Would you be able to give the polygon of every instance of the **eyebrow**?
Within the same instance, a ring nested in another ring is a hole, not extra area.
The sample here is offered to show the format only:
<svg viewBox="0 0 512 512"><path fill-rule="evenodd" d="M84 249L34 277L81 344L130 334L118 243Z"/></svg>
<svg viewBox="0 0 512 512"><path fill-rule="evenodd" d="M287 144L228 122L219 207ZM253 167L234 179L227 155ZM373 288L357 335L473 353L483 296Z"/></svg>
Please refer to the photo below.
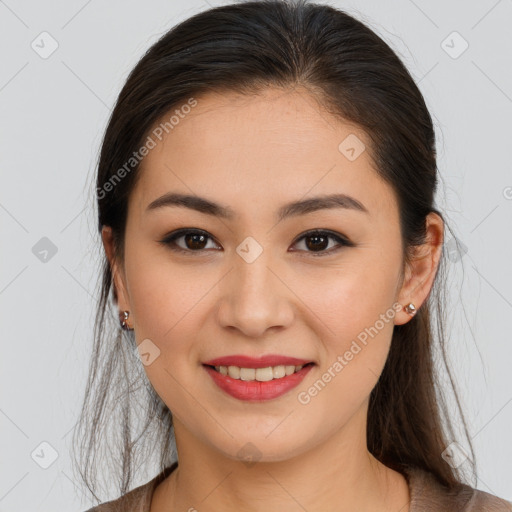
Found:
<svg viewBox="0 0 512 512"><path fill-rule="evenodd" d="M303 200L295 201L284 205L277 211L277 220L281 221L287 218L295 216L302 215L321 210L339 208L363 212L369 214L368 210L361 202L354 198L345 194L332 194L319 196ZM233 220L236 216L236 212L227 206L223 206L205 198L193 195L169 192L151 202L146 208L146 212L157 210L164 207L182 207L191 209L201 213L229 220Z"/></svg>

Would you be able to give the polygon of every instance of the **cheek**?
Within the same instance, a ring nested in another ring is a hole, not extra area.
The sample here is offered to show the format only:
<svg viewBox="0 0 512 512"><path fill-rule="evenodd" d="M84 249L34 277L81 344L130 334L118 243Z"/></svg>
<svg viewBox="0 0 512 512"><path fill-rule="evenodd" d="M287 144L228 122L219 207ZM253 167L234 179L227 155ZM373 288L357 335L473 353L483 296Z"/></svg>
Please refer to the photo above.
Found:
<svg viewBox="0 0 512 512"><path fill-rule="evenodd" d="M337 268L324 269L302 272L300 278L295 281L294 291L319 321L318 328L322 329L331 338L345 341L356 337L359 333L372 326L387 312L388 316L395 312L392 307L395 299L399 260L394 261L391 257L383 258L378 251L365 250L348 258ZM386 331L379 321L380 330ZM389 336L389 327L386 332Z"/></svg>
<svg viewBox="0 0 512 512"><path fill-rule="evenodd" d="M392 302L388 301L386 293L372 295L359 289L360 282L345 281L339 284L336 291L330 290L327 298L323 295L319 317L322 322L321 327L317 327L322 345L320 357L321 365L314 380L300 390L299 400L300 404L310 404L320 417L327 417L325 428L336 429L340 423L345 424L367 401L381 374L387 358L393 332L395 310L391 307Z"/></svg>
<svg viewBox="0 0 512 512"><path fill-rule="evenodd" d="M177 339L175 333L183 329L185 317L194 316L194 309L211 286L206 278L202 279L198 277L197 268L185 268L174 265L159 251L152 251L141 248L131 252L130 259L127 258L127 279L130 284L129 292L131 305L135 322L136 332L141 339L148 338L156 340L160 344L165 344L170 340Z"/></svg>
<svg viewBox="0 0 512 512"><path fill-rule="evenodd" d="M207 282L178 269L141 251L131 259L131 275L127 276L130 286L130 304L134 312L136 341L143 363L145 352L150 354L144 365L144 370L153 388L171 410L178 412L187 410L187 401L191 398L183 391L191 384L186 382L191 373L191 366L198 363L197 347L189 342L197 335L198 323L196 313L200 310L196 307L211 285Z"/></svg>
<svg viewBox="0 0 512 512"><path fill-rule="evenodd" d="M203 277L197 265L173 265L164 255L140 248L132 253L131 259L127 259L127 279L130 284L130 304L134 312L136 341L141 354L149 351L151 355L151 363L144 365L145 372L157 392L170 408L175 407L180 410L182 399L186 401L182 394L185 384L194 370L203 371L199 365L201 347L199 343L194 343L204 322L204 307L214 291L213 287L219 277L205 272Z"/></svg>
<svg viewBox="0 0 512 512"><path fill-rule="evenodd" d="M303 301L314 314L310 316L322 342L322 372L328 372L324 379L337 383L331 385L334 393L343 393L348 389L352 390L347 400L359 402L370 393L380 374L387 358L394 327L395 310L392 306L395 300L396 283L394 269L398 269L399 260L385 259L376 250L373 256L369 250L363 257L355 258L353 264L348 264L342 269L329 272L329 280L317 279L310 275L303 276L301 289L297 293L308 300Z"/></svg>

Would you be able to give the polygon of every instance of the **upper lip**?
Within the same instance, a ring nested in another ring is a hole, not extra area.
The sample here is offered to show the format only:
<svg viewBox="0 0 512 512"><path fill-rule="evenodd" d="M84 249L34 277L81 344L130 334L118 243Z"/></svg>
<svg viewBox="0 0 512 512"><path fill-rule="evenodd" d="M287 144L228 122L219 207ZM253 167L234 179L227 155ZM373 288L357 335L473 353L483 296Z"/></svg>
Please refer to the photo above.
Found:
<svg viewBox="0 0 512 512"><path fill-rule="evenodd" d="M287 366L299 366L314 362L293 357L270 354L268 355L264 355L257 358L244 355L233 355L216 358L205 362L202 364L213 366L235 366L245 368L263 368L283 365Z"/></svg>

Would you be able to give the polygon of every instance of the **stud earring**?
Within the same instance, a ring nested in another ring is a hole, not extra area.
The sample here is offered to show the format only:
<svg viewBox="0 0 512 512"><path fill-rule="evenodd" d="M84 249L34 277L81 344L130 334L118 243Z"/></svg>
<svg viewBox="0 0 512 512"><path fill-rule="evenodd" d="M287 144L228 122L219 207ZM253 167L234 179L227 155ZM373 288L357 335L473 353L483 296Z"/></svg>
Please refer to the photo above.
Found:
<svg viewBox="0 0 512 512"><path fill-rule="evenodd" d="M410 303L406 305L404 309L409 315L413 316L416 314L417 310L413 303Z"/></svg>
<svg viewBox="0 0 512 512"><path fill-rule="evenodd" d="M134 330L133 328L129 326L127 320L128 320L129 312L130 311L123 311L121 315L120 313L120 322L122 329L129 331Z"/></svg>

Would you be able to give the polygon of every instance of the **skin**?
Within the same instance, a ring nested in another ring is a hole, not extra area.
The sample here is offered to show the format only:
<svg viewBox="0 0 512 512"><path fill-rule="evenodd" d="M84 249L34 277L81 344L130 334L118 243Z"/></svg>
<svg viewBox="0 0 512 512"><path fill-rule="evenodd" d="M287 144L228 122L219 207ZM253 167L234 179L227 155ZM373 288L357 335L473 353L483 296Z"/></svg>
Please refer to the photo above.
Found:
<svg viewBox="0 0 512 512"><path fill-rule="evenodd" d="M375 173L366 134L323 111L307 90L268 89L255 96L210 93L198 98L198 105L143 159L140 180L129 199L124 262L114 257L110 227L102 230L103 243L113 271L120 312L128 309L138 345L148 337L161 353L145 370L154 388L173 414L180 467L157 487L150 512L171 511L335 511L407 511L410 497L406 478L377 461L366 449L367 402L386 361L394 325L406 324L412 317L401 309L308 404L298 403L297 394L311 387L364 330L397 302L404 306L411 301L419 308L430 292L438 265L443 239L443 220L432 212L427 219L428 241L416 250L412 263L404 265L397 204L393 189ZM215 357L233 354L261 355L271 353L299 357L317 363L301 384L280 398L260 403L243 402L226 394L215 385L200 363ZM330 208L276 222L274 213L284 203L335 191L346 193L363 203L370 213ZM166 207L150 212L144 211L150 202L168 191L196 194L232 208L238 216L230 221L181 207ZM159 241L180 227L206 230L210 237L201 245L182 237L176 243L190 252L181 255ZM328 229L347 237L355 246L339 246L334 238L319 249L298 236L311 229ZM352 162L337 148L350 133L366 143L366 149ZM235 249L249 235L264 248L260 256L249 265ZM261 453L257 463L249 466L236 454L250 441ZM313 255L336 247L340 249L320 258Z"/></svg>

